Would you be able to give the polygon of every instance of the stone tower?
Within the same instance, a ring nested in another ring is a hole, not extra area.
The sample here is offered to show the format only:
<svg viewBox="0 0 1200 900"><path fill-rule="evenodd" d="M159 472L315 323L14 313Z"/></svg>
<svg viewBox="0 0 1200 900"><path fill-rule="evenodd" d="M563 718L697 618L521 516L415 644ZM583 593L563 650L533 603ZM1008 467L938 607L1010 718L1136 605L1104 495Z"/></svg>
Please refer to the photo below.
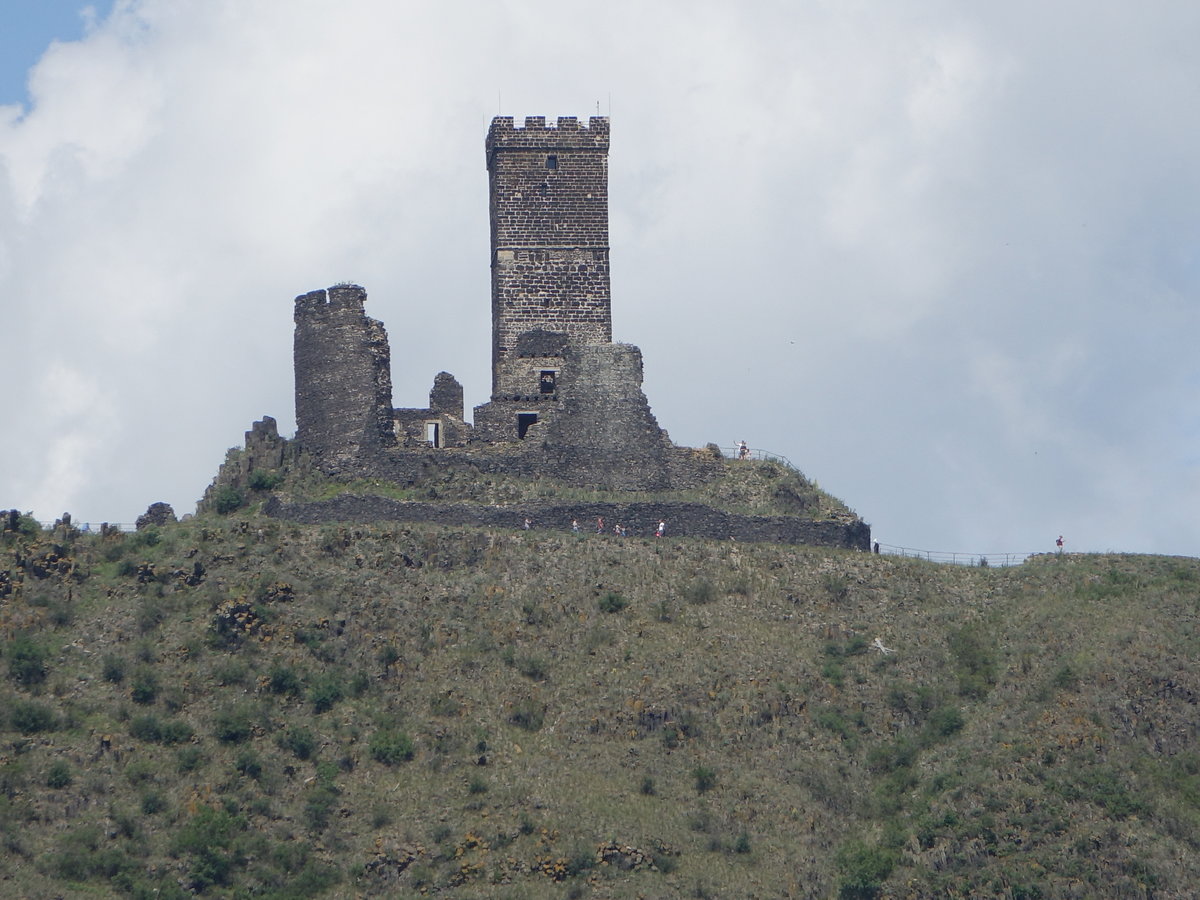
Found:
<svg viewBox="0 0 1200 900"><path fill-rule="evenodd" d="M312 455L320 469L330 474L351 473L369 465L377 451L395 445L388 338L382 323L364 315L365 289L355 285L341 285L297 296L294 311L295 330L294 347L297 444Z"/></svg>
<svg viewBox="0 0 1200 900"><path fill-rule="evenodd" d="M486 140L490 202L493 344L492 402L476 409L476 436L486 440L509 440L524 437L527 429L558 403L557 385L567 345L607 344L612 338L608 230L607 162L610 123L606 117L592 117L585 127L574 117L561 117L549 127L543 117L527 117L523 128L515 127L511 116L494 118Z"/></svg>

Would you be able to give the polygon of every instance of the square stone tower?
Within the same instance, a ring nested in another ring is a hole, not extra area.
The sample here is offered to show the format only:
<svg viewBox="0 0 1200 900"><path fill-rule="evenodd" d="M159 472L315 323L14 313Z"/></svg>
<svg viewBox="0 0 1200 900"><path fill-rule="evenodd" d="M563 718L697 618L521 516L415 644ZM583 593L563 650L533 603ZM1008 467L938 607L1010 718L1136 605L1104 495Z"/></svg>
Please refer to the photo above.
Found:
<svg viewBox="0 0 1200 900"><path fill-rule="evenodd" d="M565 346L610 343L612 338L608 229L607 163L610 120L593 116L585 127L574 117L561 117L549 127L543 117L526 117L524 127L514 127L513 117L495 117L486 139L490 202L493 344L492 402L476 411L477 436L489 440L518 439L558 401L557 388Z"/></svg>

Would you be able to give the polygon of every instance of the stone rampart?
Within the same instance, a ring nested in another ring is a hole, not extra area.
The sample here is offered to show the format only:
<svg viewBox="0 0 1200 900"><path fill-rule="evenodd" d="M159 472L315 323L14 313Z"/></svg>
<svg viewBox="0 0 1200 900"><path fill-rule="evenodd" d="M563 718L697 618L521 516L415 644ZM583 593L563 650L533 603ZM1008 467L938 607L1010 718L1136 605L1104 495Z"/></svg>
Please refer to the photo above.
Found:
<svg viewBox="0 0 1200 900"><path fill-rule="evenodd" d="M751 542L768 542L869 550L870 527L860 521L847 523L778 516L746 516L729 513L700 504L682 502L574 503L543 501L508 507L463 503L400 501L388 498L347 494L324 501L308 503L286 503L274 497L262 510L268 516L304 524L333 523L419 522L444 525L520 529L528 517L532 528L570 532L572 520L578 521L582 534L595 534L598 516L604 519L605 534L611 537L613 525L624 525L630 538L652 537L659 522L665 520L667 536Z"/></svg>

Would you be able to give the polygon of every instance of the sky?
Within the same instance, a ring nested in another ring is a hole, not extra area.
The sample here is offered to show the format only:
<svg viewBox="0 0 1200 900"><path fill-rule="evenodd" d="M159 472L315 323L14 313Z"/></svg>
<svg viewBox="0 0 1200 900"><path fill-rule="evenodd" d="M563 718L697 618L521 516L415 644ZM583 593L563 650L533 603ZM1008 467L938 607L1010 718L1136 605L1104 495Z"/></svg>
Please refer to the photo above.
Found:
<svg viewBox="0 0 1200 900"><path fill-rule="evenodd" d="M1200 53L1200 5L1190 0L1015 2L800 0L573 3L532 1L119 0L97 3L0 0L0 337L7 384L0 402L0 503L52 520L131 522L155 500L190 513L226 454L264 414L293 434L292 309L294 296L347 280L364 286L391 339L394 405L424 407L435 373L447 369L463 383L468 407L485 402L490 385L489 259L484 134L493 115L610 115L610 222L614 339L642 347L646 396L677 445L748 444L783 456L855 510L885 545L980 554L1052 550L1061 533L1069 550L1200 555Z"/></svg>

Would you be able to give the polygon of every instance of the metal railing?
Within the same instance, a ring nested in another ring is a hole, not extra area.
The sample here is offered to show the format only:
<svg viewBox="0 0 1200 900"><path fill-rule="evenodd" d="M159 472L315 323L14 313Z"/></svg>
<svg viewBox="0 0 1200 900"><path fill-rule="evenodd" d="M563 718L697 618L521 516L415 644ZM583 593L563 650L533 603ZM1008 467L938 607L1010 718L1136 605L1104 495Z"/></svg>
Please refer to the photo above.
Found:
<svg viewBox="0 0 1200 900"><path fill-rule="evenodd" d="M110 528L115 528L122 532L131 533L136 531L136 525L133 523L121 523L111 522L103 523L81 522L72 521L70 526L84 533L100 533L102 524L106 525ZM55 522L49 522L39 521L39 525L43 531L52 531L55 526Z"/></svg>
<svg viewBox="0 0 1200 900"><path fill-rule="evenodd" d="M966 553L960 552L922 550L913 548L878 543L881 554L928 560L934 562L967 566L988 567L1000 567L1020 565L1038 552Z"/></svg>
<svg viewBox="0 0 1200 900"><path fill-rule="evenodd" d="M795 471L800 471L787 457L767 450L748 448L746 457L742 457L740 446L720 447L723 456L732 459L746 459L775 462Z"/></svg>

